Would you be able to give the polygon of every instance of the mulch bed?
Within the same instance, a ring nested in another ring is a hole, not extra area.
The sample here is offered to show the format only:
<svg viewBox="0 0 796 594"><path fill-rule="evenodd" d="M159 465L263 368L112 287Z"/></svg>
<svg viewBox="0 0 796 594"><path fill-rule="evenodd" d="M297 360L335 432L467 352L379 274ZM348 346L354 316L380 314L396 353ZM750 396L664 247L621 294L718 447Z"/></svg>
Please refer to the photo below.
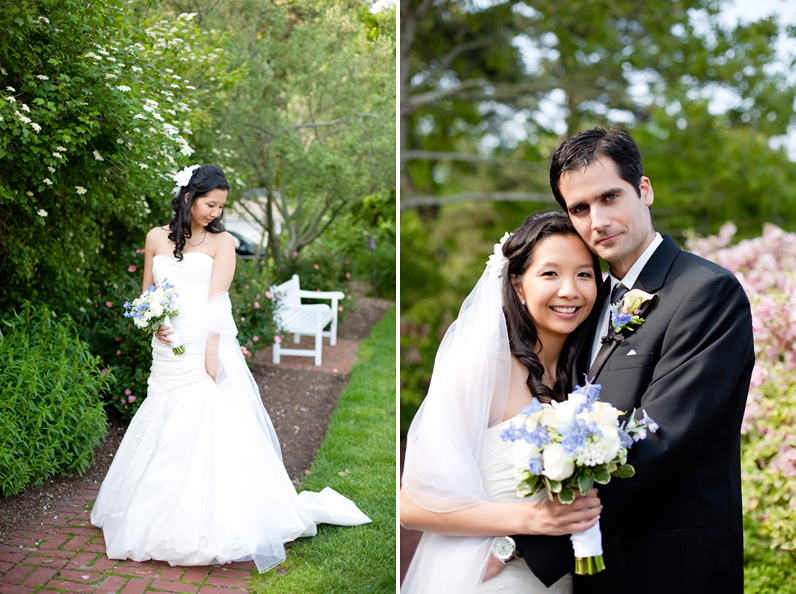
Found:
<svg viewBox="0 0 796 594"><path fill-rule="evenodd" d="M328 423L343 389L348 383L348 376L283 368L259 362L253 367L252 372L281 443L284 463L289 475L297 486L310 466L318 449L325 437ZM107 472L129 422L123 419L114 411L109 411L106 440L94 451L95 463L83 476L66 476L49 478L41 485L32 487L14 496L0 497L0 546L4 543L6 536L26 522L54 508L58 503L72 499L88 485L100 484ZM393 304L389 301L358 296L355 303L355 309L342 320L338 329L338 338L361 340L368 336L372 327Z"/></svg>

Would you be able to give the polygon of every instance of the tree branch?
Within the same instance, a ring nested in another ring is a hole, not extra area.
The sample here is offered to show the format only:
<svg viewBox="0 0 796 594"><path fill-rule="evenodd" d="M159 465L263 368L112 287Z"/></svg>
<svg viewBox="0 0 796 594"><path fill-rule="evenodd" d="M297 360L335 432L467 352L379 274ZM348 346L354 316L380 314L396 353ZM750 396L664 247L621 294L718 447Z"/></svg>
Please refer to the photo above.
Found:
<svg viewBox="0 0 796 594"><path fill-rule="evenodd" d="M452 196L438 196L424 195L411 197L401 200L400 211L421 206L439 206L464 202L490 202L497 201L520 202L537 202L557 204L552 194L540 192L467 192Z"/></svg>
<svg viewBox="0 0 796 594"><path fill-rule="evenodd" d="M407 150L402 153L402 162L417 160L442 161L455 161L489 165L495 165L507 167L519 167L529 169L546 169L548 165L536 162L517 161L502 159L493 159L476 154L468 153L416 150Z"/></svg>

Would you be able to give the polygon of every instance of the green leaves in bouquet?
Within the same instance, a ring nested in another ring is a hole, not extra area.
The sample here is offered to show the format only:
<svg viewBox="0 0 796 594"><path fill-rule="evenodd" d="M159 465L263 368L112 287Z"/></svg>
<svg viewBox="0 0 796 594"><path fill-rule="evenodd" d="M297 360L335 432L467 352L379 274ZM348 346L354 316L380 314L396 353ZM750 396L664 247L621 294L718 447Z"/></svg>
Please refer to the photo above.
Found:
<svg viewBox="0 0 796 594"><path fill-rule="evenodd" d="M575 501L575 490L571 488L563 488L559 494L558 493L558 498L561 503L569 505Z"/></svg>
<svg viewBox="0 0 796 594"><path fill-rule="evenodd" d="M67 473L82 473L92 464L94 451L105 434L106 417L99 393L113 382L112 376L101 371L101 360L91 354L87 345L80 340L75 324L69 316L56 316L46 307L36 308L27 302L19 311L3 318L0 339L0 492L4 496L15 494L30 486L42 483L47 477Z"/></svg>
<svg viewBox="0 0 796 594"><path fill-rule="evenodd" d="M529 497L534 495L546 487L543 479L544 477L526 472L524 478L517 484L517 494L521 497Z"/></svg>
<svg viewBox="0 0 796 594"><path fill-rule="evenodd" d="M635 470L633 466L629 464L624 464L616 469L611 475L612 477L621 478L632 478L635 474Z"/></svg>
<svg viewBox="0 0 796 594"><path fill-rule="evenodd" d="M588 491L592 488L596 479L596 472L585 472L578 477L577 482L578 488L582 496L585 496Z"/></svg>
<svg viewBox="0 0 796 594"><path fill-rule="evenodd" d="M594 475L594 482L601 484L607 484L610 482L611 478L610 470L598 469L600 470L595 470Z"/></svg>

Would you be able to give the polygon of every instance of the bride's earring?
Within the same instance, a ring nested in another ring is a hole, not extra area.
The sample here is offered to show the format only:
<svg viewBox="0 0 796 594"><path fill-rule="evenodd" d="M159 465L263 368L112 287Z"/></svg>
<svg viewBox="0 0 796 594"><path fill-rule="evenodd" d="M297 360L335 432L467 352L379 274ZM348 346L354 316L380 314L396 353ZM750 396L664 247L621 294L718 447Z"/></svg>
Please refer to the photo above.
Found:
<svg viewBox="0 0 796 594"><path fill-rule="evenodd" d="M524 299L520 299L521 304L524 305L526 304L526 301Z"/></svg>

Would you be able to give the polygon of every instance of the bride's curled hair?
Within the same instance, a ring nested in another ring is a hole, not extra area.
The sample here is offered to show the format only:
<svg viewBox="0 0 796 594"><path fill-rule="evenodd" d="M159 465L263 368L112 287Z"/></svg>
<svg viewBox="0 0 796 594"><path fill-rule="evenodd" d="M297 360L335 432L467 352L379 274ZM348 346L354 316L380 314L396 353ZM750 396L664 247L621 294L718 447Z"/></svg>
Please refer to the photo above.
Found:
<svg viewBox="0 0 796 594"><path fill-rule="evenodd" d="M571 388L572 372L577 346L594 315L600 314L596 306L585 322L567 338L557 365L558 378L552 390L543 382L544 368L536 353L539 340L536 327L527 309L521 302L511 282L511 274L519 283L532 261L536 247L543 239L558 235L579 237L569 218L563 212L550 210L535 213L526 218L523 224L503 245L503 254L509 261L504 271L502 289L503 309L507 324L511 354L529 369L527 384L532 394L542 402L562 401ZM593 255L594 272L598 290L602 282L598 258Z"/></svg>
<svg viewBox="0 0 796 594"><path fill-rule="evenodd" d="M191 227L191 210L195 199L205 196L214 189L219 189L229 191L230 187L223 171L217 166L210 164L206 164L194 170L187 185L179 187L171 204L173 214L169 226L170 232L167 238L176 244L174 251L175 258L179 260L183 259L182 251L188 239L192 236ZM206 231L212 233L220 233L224 231L220 221L223 214L204 227Z"/></svg>

